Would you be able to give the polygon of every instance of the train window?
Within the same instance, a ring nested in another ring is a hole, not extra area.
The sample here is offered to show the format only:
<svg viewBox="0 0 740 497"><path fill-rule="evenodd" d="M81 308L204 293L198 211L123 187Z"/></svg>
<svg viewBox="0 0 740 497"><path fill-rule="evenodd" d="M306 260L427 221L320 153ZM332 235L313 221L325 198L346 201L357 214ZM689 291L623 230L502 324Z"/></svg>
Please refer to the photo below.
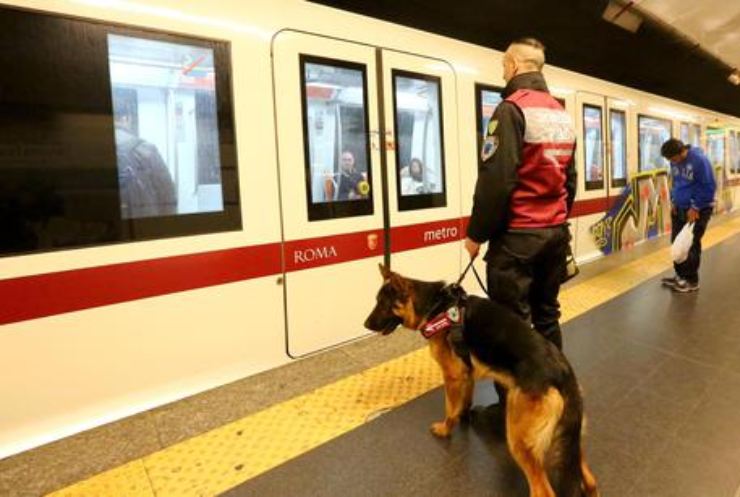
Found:
<svg viewBox="0 0 740 497"><path fill-rule="evenodd" d="M397 70L393 70L394 125L395 129L397 189L399 211L435 207L446 206L444 152L442 122L441 81L436 77Z"/></svg>
<svg viewBox="0 0 740 497"><path fill-rule="evenodd" d="M477 149L479 153L487 133L487 126L495 110L502 100L501 92L503 88L480 84L475 84L476 102L476 113ZM480 160L481 154L477 153L478 159L480 166Z"/></svg>
<svg viewBox="0 0 740 497"><path fill-rule="evenodd" d="M690 142L689 125L688 123L681 122L680 125L680 134L679 139L685 144L689 144Z"/></svg>
<svg viewBox="0 0 740 497"><path fill-rule="evenodd" d="M662 157L660 150L663 143L671 137L672 124L670 120L661 119L642 115L638 115L639 142L638 140L639 151L638 168L639 172L657 169L667 168L669 162Z"/></svg>
<svg viewBox="0 0 740 497"><path fill-rule="evenodd" d="M731 163L730 168L733 173L740 173L740 133L733 130L730 134L730 157Z"/></svg>
<svg viewBox="0 0 740 497"><path fill-rule="evenodd" d="M624 111L615 110L611 109L610 114L611 167L611 187L618 187L626 185L627 177L627 140L626 135L627 131L626 124L626 115Z"/></svg>
<svg viewBox="0 0 740 497"><path fill-rule="evenodd" d="M682 122L680 125L680 140L685 144L690 144L696 146L700 146L700 125Z"/></svg>
<svg viewBox="0 0 740 497"><path fill-rule="evenodd" d="M308 214L310 221L373 214L372 192L370 191L371 175L368 129L366 67L361 64L302 55L300 59L303 91L303 116Z"/></svg>
<svg viewBox="0 0 740 497"><path fill-rule="evenodd" d="M723 166L725 158L725 140L724 129L720 128L707 128L707 155L710 162L714 167Z"/></svg>
<svg viewBox="0 0 740 497"><path fill-rule="evenodd" d="M602 115L602 107L584 104L583 111L584 149L585 154L584 158L586 190L592 190L604 188L604 157L603 138Z"/></svg>
<svg viewBox="0 0 740 497"><path fill-rule="evenodd" d="M0 6L0 60L3 67L12 67L12 77L4 77L0 94L0 233L0 254L16 254L241 229L232 110L229 43L167 34Z"/></svg>
<svg viewBox="0 0 740 497"><path fill-rule="evenodd" d="M121 214L124 219L215 211L221 211L223 206L216 105L213 49L200 46L108 34L108 48Z"/></svg>
<svg viewBox="0 0 740 497"><path fill-rule="evenodd" d="M689 140L685 143L689 143L694 146L701 147L701 126L698 124L691 124L689 127Z"/></svg>

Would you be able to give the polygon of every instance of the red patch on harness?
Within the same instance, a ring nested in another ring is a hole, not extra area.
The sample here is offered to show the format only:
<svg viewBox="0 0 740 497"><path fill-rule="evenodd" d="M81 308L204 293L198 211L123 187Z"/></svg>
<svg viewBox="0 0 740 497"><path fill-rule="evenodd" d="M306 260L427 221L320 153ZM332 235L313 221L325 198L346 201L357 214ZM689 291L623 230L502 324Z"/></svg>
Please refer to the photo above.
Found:
<svg viewBox="0 0 740 497"><path fill-rule="evenodd" d="M449 328L454 322L456 323L459 319L459 312L457 308L453 307L439 314L427 322L421 330L423 336L428 339L440 332Z"/></svg>

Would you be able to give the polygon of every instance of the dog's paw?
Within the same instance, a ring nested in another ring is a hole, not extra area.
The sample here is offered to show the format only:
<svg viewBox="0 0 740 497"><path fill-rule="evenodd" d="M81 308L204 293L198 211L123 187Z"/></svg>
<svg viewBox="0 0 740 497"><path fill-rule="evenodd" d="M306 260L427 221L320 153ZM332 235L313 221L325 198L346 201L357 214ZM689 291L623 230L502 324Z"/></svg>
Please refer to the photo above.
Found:
<svg viewBox="0 0 740 497"><path fill-rule="evenodd" d="M450 437L451 430L446 422L442 421L441 422L437 422L431 425L430 430L435 436L440 437Z"/></svg>

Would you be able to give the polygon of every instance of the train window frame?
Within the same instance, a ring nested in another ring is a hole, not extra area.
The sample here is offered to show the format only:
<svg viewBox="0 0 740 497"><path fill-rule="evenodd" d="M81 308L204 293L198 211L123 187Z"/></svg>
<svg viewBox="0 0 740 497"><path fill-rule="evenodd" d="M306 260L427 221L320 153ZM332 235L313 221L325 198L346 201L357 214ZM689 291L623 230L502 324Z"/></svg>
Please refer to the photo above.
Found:
<svg viewBox="0 0 740 497"><path fill-rule="evenodd" d="M584 178L585 190L588 191L601 190L605 188L605 179L604 175L606 158L605 149L604 119L604 111L603 107L595 104L583 103L581 115L583 125L582 130L584 169ZM586 141L587 143L586 134L585 115L586 109L595 109L599 111L600 118L601 144L600 150L602 161L602 176L601 180L591 181L587 181L587 159L586 154L587 152Z"/></svg>
<svg viewBox="0 0 740 497"><path fill-rule="evenodd" d="M443 95L442 79L438 76L393 68L391 72L393 113L395 167L397 207L399 211L409 211L433 208L447 207L447 197L445 149ZM412 195L402 195L401 188L401 172L400 155L398 149L399 140L397 96L397 77L422 80L433 82L438 85L439 130L440 136L440 177L442 184L442 192Z"/></svg>
<svg viewBox="0 0 740 497"><path fill-rule="evenodd" d="M657 170L654 168L647 170L643 169L642 158L642 146L640 138L640 119L645 118L653 119L664 122L669 123L671 131L669 136L673 136L673 121L670 119L658 117L652 115L637 113L637 127L636 129L637 133L638 155L638 173L639 173ZM669 166L670 167L668 163L665 167L666 170Z"/></svg>
<svg viewBox="0 0 740 497"><path fill-rule="evenodd" d="M88 194L111 195L115 187L118 217L101 218L97 222L107 227L105 233L85 231L89 223L88 218L64 217L65 221L76 223L82 219L80 230L75 236L61 241L37 241L34 247L10 248L0 246L0 257L29 255L199 235L241 231L244 227L241 212L241 189L239 180L238 147L236 133L231 42L227 40L167 31L138 25L83 18L67 14L23 9L3 5L0 10L16 15L29 24L46 23L67 31L84 32L88 49L95 57L88 65L97 77L87 81L91 92L100 91L98 114L106 121L100 124L101 134L110 131L109 140L101 140L97 145L106 160L89 170L101 176L118 173L117 146L114 133L113 83L110 72L110 36L114 35L142 40L205 48L212 51L213 59L215 112L214 119L218 136L219 167L222 209L138 217L123 217L120 204L120 185L118 176L112 183L92 183ZM75 99L74 105L86 109L90 104L86 99L84 105ZM61 60L60 68L73 67L71 62ZM70 113L69 101L64 108ZM49 42L44 38L37 43Z"/></svg>
<svg viewBox="0 0 740 497"><path fill-rule="evenodd" d="M314 64L354 70L358 70L362 74L363 94L363 109L365 133L365 149L367 164L367 183L372 186L372 162L370 137L367 65L362 63L304 53L299 53L299 60L302 124L304 152L304 173L308 222L374 215L374 193L372 187L365 199L347 201L313 202L312 198L309 131L308 126L308 103L306 93L306 77L305 70L306 64Z"/></svg>
<svg viewBox="0 0 740 497"><path fill-rule="evenodd" d="M611 187L617 188L626 186L629 174L628 159L628 137L627 114L624 110L609 108L608 117L609 115L609 136L610 152L609 156L610 170L610 183ZM613 147L613 143L611 135L611 129L612 123L611 118L612 114L621 114L624 118L624 130L623 149L625 164L625 178L615 178L614 173L614 162L612 154Z"/></svg>
<svg viewBox="0 0 740 497"><path fill-rule="evenodd" d="M481 132L478 128L478 126L482 121L483 117L482 112L482 92L485 91L502 94L504 89L504 87L482 83L476 83L474 84L475 92L475 100L476 122L475 130L476 134L477 154L476 152L478 167L482 167L482 163L481 152L484 140ZM504 100L502 97L502 103ZM485 132L485 129L481 131Z"/></svg>

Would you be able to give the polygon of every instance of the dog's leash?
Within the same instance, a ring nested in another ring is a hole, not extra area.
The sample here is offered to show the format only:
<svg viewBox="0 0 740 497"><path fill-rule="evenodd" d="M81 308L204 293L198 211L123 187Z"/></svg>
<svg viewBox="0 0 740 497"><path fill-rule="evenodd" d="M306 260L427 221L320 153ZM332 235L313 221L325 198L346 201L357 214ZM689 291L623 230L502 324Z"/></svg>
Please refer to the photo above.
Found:
<svg viewBox="0 0 740 497"><path fill-rule="evenodd" d="M473 263L475 259L471 257L471 259L467 266L462 273L456 282L456 286L460 286L461 283L465 277L468 271L472 268L474 274L481 288L487 296L489 295L487 289L483 283L482 280L474 266Z"/></svg>

